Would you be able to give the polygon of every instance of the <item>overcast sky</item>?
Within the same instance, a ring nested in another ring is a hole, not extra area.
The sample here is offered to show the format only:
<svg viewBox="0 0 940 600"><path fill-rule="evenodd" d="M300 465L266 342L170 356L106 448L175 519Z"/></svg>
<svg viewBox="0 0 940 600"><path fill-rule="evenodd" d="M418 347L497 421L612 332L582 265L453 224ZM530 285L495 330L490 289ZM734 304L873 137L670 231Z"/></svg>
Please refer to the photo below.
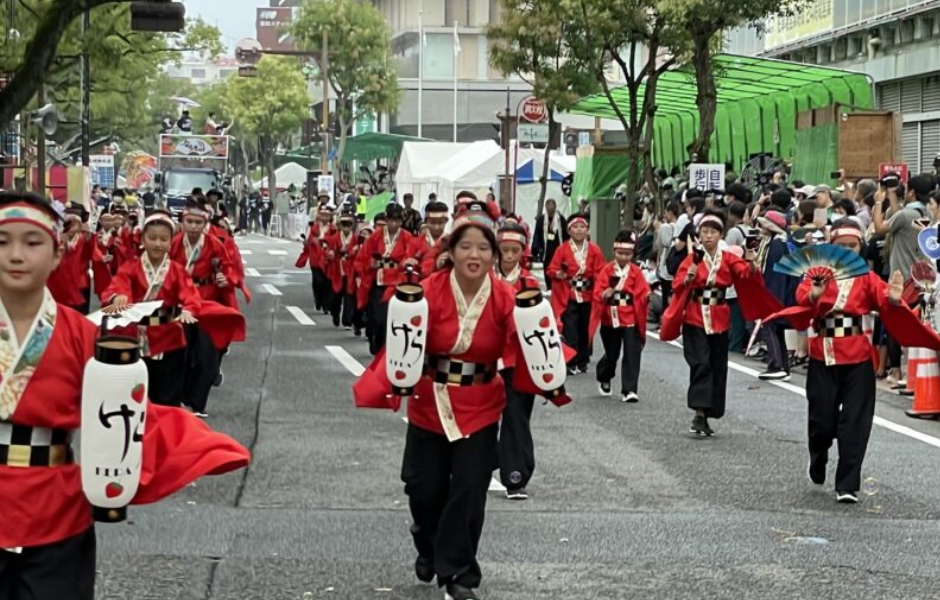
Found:
<svg viewBox="0 0 940 600"><path fill-rule="evenodd" d="M231 50L240 39L247 37L255 37L255 15L257 6L269 6L268 0L184 0L186 11L188 17L201 17L206 21L217 26L221 29L223 36L222 40Z"/></svg>

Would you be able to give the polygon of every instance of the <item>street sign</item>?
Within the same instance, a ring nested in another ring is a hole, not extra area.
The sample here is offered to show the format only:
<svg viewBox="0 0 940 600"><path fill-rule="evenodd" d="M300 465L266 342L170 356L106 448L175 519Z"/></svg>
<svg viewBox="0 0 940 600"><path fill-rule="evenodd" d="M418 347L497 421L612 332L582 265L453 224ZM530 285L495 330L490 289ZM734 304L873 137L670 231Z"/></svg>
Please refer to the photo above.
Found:
<svg viewBox="0 0 940 600"><path fill-rule="evenodd" d="M334 177L331 175L319 175L317 183L317 194L321 191L328 191L331 201L332 202L335 197L334 194Z"/></svg>
<svg viewBox="0 0 940 600"><path fill-rule="evenodd" d="M693 163L689 165L690 173L690 188L698 189L705 192L714 191L724 191L725 187L725 164L711 164Z"/></svg>
<svg viewBox="0 0 940 600"><path fill-rule="evenodd" d="M590 138L590 132L584 131L579 131L578 134L578 147L586 147L591 145Z"/></svg>
<svg viewBox="0 0 940 600"><path fill-rule="evenodd" d="M114 155L91 155L89 165L91 172L92 183L109 188L113 188L115 183Z"/></svg>
<svg viewBox="0 0 940 600"><path fill-rule="evenodd" d="M519 123L517 133L517 139L520 144L528 144L549 143L549 123Z"/></svg>
<svg viewBox="0 0 940 600"><path fill-rule="evenodd" d="M548 120L548 112L544 103L534 97L529 96L523 100L520 107L519 113L522 118L532 123L542 123Z"/></svg>
<svg viewBox="0 0 940 600"><path fill-rule="evenodd" d="M879 179L883 179L887 173L897 173L900 177L901 181L906 184L908 182L910 174L909 169L909 165L906 163L880 163L879 168Z"/></svg>

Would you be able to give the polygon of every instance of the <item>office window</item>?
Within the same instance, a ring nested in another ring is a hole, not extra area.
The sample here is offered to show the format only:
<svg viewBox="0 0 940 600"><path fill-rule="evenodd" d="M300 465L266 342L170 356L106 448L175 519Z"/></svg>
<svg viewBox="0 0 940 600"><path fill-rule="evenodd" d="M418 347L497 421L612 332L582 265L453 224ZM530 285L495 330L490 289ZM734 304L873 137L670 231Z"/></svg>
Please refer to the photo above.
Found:
<svg viewBox="0 0 940 600"><path fill-rule="evenodd" d="M202 68L194 68L191 70L190 77L193 79L206 79L206 69Z"/></svg>

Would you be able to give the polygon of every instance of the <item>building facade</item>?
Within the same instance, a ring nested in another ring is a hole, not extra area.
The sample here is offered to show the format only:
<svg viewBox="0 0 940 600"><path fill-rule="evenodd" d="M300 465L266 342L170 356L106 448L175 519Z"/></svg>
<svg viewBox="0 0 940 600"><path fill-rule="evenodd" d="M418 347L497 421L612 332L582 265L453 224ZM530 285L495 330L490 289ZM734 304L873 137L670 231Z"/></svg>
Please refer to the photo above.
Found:
<svg viewBox="0 0 940 600"><path fill-rule="evenodd" d="M194 58L184 58L179 65L171 64L167 69L167 73L170 77L190 80L194 84L198 86L206 86L214 84L237 74L238 70L238 62L232 57L220 57L215 60L206 60L196 57Z"/></svg>
<svg viewBox="0 0 940 600"><path fill-rule="evenodd" d="M872 80L875 90L876 108L901 112L903 122L902 153L912 172L934 171L934 161L940 153L940 0L817 0L796 16L769 19L762 35L752 29L739 29L728 34L727 47L729 52L835 67L866 73Z"/></svg>

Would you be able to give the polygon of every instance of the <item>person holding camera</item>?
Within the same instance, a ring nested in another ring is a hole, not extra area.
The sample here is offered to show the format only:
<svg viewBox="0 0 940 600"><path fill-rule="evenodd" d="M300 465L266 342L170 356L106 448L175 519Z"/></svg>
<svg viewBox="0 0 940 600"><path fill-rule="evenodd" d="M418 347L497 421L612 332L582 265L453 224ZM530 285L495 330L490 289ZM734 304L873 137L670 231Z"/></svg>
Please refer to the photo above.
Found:
<svg viewBox="0 0 940 600"><path fill-rule="evenodd" d="M761 230L761 240L759 241L757 262L761 269L765 287L784 306L793 306L797 281L792 277L775 272L774 267L788 252L787 220L784 214L775 210L770 210L757 219ZM776 321L763 325L761 333L767 349L767 369L757 377L762 380L773 380L788 381L790 377L790 366L785 338L786 322Z"/></svg>

